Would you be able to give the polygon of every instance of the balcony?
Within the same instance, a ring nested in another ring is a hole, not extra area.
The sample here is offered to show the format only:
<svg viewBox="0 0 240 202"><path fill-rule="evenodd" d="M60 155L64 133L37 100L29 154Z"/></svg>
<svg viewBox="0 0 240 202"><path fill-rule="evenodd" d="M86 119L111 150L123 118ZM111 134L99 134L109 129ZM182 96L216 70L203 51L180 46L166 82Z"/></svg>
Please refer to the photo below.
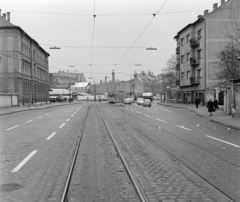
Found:
<svg viewBox="0 0 240 202"><path fill-rule="evenodd" d="M200 64L200 59L195 57L191 57L190 60L190 65L192 66L196 66Z"/></svg>
<svg viewBox="0 0 240 202"><path fill-rule="evenodd" d="M180 54L180 47L177 47L176 50L176 54Z"/></svg>
<svg viewBox="0 0 240 202"><path fill-rule="evenodd" d="M180 87L186 86L190 86L191 84L190 85L190 80L188 79L183 79L185 80L180 80Z"/></svg>
<svg viewBox="0 0 240 202"><path fill-rule="evenodd" d="M200 37L196 37L198 38L194 38L190 39L190 47L195 47L200 45Z"/></svg>
<svg viewBox="0 0 240 202"><path fill-rule="evenodd" d="M179 70L180 68L180 63L177 63L176 66L176 70Z"/></svg>
<svg viewBox="0 0 240 202"><path fill-rule="evenodd" d="M180 84L180 80L176 80L176 86L179 86Z"/></svg>
<svg viewBox="0 0 240 202"><path fill-rule="evenodd" d="M200 82L200 78L202 77L190 77L190 84L192 85L201 83Z"/></svg>

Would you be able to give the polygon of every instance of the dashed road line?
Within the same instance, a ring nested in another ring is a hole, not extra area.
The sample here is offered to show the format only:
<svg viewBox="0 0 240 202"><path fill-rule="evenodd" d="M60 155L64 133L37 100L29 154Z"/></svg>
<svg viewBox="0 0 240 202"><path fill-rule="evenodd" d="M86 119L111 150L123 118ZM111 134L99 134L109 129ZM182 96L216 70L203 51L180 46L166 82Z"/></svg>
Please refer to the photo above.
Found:
<svg viewBox="0 0 240 202"><path fill-rule="evenodd" d="M19 125L15 125L17 126L14 126L10 128L6 129L6 131L8 131L17 127L19 127Z"/></svg>
<svg viewBox="0 0 240 202"><path fill-rule="evenodd" d="M175 125L178 127L189 131L193 131L190 129L186 128L182 125L183 126Z"/></svg>
<svg viewBox="0 0 240 202"><path fill-rule="evenodd" d="M71 115L72 118L74 115Z"/></svg>
<svg viewBox="0 0 240 202"><path fill-rule="evenodd" d="M48 113L44 114L46 115L50 114Z"/></svg>
<svg viewBox="0 0 240 202"><path fill-rule="evenodd" d="M166 124L167 121L156 118L156 120L163 122L165 122Z"/></svg>
<svg viewBox="0 0 240 202"><path fill-rule="evenodd" d="M151 116L144 114L145 116L150 117L151 117Z"/></svg>
<svg viewBox="0 0 240 202"><path fill-rule="evenodd" d="M65 124L64 122L59 128L62 128Z"/></svg>
<svg viewBox="0 0 240 202"><path fill-rule="evenodd" d="M207 137L220 141L233 146L236 147L240 147L240 146L226 141L220 139L210 136L206 135L206 137Z"/></svg>
<svg viewBox="0 0 240 202"><path fill-rule="evenodd" d="M37 117L40 118L42 118L42 116Z"/></svg>
<svg viewBox="0 0 240 202"><path fill-rule="evenodd" d="M137 111L135 112L140 114L142 112Z"/></svg>
<svg viewBox="0 0 240 202"><path fill-rule="evenodd" d="M69 118L65 121L69 121L71 119Z"/></svg>
<svg viewBox="0 0 240 202"><path fill-rule="evenodd" d="M22 166L26 163L27 163L27 161L37 153L37 150L35 150L31 152L18 166L14 168L11 172L16 172L20 169L21 169Z"/></svg>
<svg viewBox="0 0 240 202"><path fill-rule="evenodd" d="M50 140L56 133L57 132L53 132L46 140Z"/></svg>
<svg viewBox="0 0 240 202"><path fill-rule="evenodd" d="M33 121L34 120L30 120L25 123L29 123Z"/></svg>

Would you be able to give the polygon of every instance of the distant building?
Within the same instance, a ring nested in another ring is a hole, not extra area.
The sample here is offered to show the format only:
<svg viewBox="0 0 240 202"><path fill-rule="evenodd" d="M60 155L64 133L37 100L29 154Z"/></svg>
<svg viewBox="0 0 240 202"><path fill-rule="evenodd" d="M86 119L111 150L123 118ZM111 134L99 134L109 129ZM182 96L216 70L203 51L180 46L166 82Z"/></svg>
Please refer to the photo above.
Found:
<svg viewBox="0 0 240 202"><path fill-rule="evenodd" d="M10 21L10 12L4 13L1 16L1 9L0 12L0 93L7 94L17 94L19 99L19 104L31 103L39 101L47 101L49 94L49 75L48 60L49 54L31 37L20 27L12 24Z"/></svg>
<svg viewBox="0 0 240 202"><path fill-rule="evenodd" d="M84 93L88 93L90 89L90 83L88 82L78 82L76 83L70 87L70 91L73 93L78 93L76 94Z"/></svg>
<svg viewBox="0 0 240 202"><path fill-rule="evenodd" d="M60 71L56 73L50 73L49 76L50 87L53 88L66 88L66 89L78 82L86 82L86 79L83 73L76 73L61 71Z"/></svg>
<svg viewBox="0 0 240 202"><path fill-rule="evenodd" d="M187 25L177 33L177 34L174 38L177 43L176 53L177 55L177 64L176 69L180 79L176 81L179 85L178 96L178 101L184 103L194 103L196 97L199 97L202 104L205 104L209 98L217 97L220 104L223 104L223 92L220 91L218 87L218 80L216 80L216 73L217 71L213 64L217 60L216 53L217 52L223 49L228 39L224 36L223 29L223 24L230 20L230 14L231 8L239 7L239 0L221 0L221 4L219 7L216 2L213 6L213 11L211 12L205 10L203 15L199 15L196 21Z"/></svg>

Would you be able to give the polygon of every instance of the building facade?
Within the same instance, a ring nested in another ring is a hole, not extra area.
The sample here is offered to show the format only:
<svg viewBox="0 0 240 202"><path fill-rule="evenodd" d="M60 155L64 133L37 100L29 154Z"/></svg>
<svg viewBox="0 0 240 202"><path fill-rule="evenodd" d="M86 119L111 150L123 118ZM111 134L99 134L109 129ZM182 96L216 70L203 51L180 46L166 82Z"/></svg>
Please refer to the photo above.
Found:
<svg viewBox="0 0 240 202"><path fill-rule="evenodd" d="M205 104L208 99L216 97L219 101L220 104L223 104L223 93L218 89L219 82L216 78L217 70L214 63L217 60L216 53L224 48L228 39L224 35L224 25L230 18L230 10L240 4L237 0L221 0L221 4L219 7L216 2L213 6L213 11L211 12L205 10L203 15L199 15L196 21L187 25L181 30L177 34L174 38L177 43L176 53L177 55L177 61L176 70L180 80L176 81L179 85L179 89L177 95L178 102L185 103L194 103L196 97L200 98L200 103Z"/></svg>
<svg viewBox="0 0 240 202"><path fill-rule="evenodd" d="M0 11L0 93L7 94L18 94L19 104L32 103L40 101L47 101L49 96L49 75L48 60L49 54L32 38L24 31L21 27L13 25L10 21L10 13L4 14L2 16Z"/></svg>
<svg viewBox="0 0 240 202"><path fill-rule="evenodd" d="M49 76L50 88L69 88L69 86L76 84L74 83L82 82L86 82L86 79L83 73L76 73L61 71L54 73L50 73Z"/></svg>

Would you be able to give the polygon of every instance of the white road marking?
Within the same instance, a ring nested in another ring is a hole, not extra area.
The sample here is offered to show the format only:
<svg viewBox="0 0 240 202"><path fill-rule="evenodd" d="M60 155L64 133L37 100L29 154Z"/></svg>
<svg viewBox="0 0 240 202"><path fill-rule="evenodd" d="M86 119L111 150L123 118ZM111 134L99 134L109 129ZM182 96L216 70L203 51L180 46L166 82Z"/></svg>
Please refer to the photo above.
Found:
<svg viewBox="0 0 240 202"><path fill-rule="evenodd" d="M193 131L190 129L186 128L182 125L183 126L175 125L178 127L189 131Z"/></svg>
<svg viewBox="0 0 240 202"><path fill-rule="evenodd" d="M65 121L69 121L71 119L69 118Z"/></svg>
<svg viewBox="0 0 240 202"><path fill-rule="evenodd" d="M18 166L14 168L11 172L16 172L26 163L27 163L28 160L37 153L37 150L35 150L31 152Z"/></svg>
<svg viewBox="0 0 240 202"><path fill-rule="evenodd" d="M136 112L140 114L142 112L137 111Z"/></svg>
<svg viewBox="0 0 240 202"><path fill-rule="evenodd" d="M28 123L34 120L30 120L25 123Z"/></svg>
<svg viewBox="0 0 240 202"><path fill-rule="evenodd" d="M42 116L37 117L40 118L42 118Z"/></svg>
<svg viewBox="0 0 240 202"><path fill-rule="evenodd" d="M220 139L210 136L206 135L206 137L207 137L220 141L233 146L236 147L240 147L240 146L226 141Z"/></svg>
<svg viewBox="0 0 240 202"><path fill-rule="evenodd" d="M151 116L144 114L145 116L150 117L151 117Z"/></svg>
<svg viewBox="0 0 240 202"><path fill-rule="evenodd" d="M56 133L57 132L53 132L46 140L50 140Z"/></svg>
<svg viewBox="0 0 240 202"><path fill-rule="evenodd" d="M161 127L159 126L160 131L161 129Z"/></svg>
<svg viewBox="0 0 240 202"><path fill-rule="evenodd" d="M17 127L19 127L19 125L17 125L13 127L7 129L6 131L8 131Z"/></svg>
<svg viewBox="0 0 240 202"><path fill-rule="evenodd" d="M167 121L159 119L155 119L162 122L165 122L166 124Z"/></svg>
<svg viewBox="0 0 240 202"><path fill-rule="evenodd" d="M72 118L74 115L71 115Z"/></svg>
<svg viewBox="0 0 240 202"><path fill-rule="evenodd" d="M195 126L201 126L199 124Z"/></svg>
<svg viewBox="0 0 240 202"><path fill-rule="evenodd" d="M59 128L62 128L65 124L64 122Z"/></svg>
<svg viewBox="0 0 240 202"><path fill-rule="evenodd" d="M46 115L50 114L48 113L46 114L44 115Z"/></svg>

